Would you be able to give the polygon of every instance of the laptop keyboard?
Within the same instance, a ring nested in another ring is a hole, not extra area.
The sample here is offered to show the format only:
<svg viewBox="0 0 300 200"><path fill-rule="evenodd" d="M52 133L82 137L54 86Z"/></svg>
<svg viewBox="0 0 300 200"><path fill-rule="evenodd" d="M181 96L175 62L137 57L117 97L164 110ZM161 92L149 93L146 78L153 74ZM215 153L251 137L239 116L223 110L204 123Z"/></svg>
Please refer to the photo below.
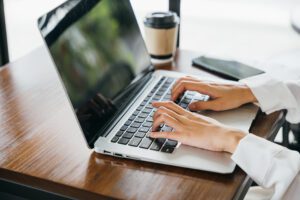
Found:
<svg viewBox="0 0 300 200"><path fill-rule="evenodd" d="M162 77L160 80L150 92L147 96L112 139L111 142L120 144L121 145L127 145L138 148L147 149L154 151L159 151L167 153L172 153L178 145L178 141L167 139L161 138L155 139L149 137L152 127L153 119L152 117L156 110L152 105L152 101L166 101L170 100L171 96L171 89L176 80L175 78L166 77ZM208 99L208 95L199 95L199 93L188 91L186 91L182 98L176 102L177 104L185 109L188 109L188 105L194 100L200 100L204 101ZM161 125L160 131L164 131L171 132L172 128L166 125Z"/></svg>

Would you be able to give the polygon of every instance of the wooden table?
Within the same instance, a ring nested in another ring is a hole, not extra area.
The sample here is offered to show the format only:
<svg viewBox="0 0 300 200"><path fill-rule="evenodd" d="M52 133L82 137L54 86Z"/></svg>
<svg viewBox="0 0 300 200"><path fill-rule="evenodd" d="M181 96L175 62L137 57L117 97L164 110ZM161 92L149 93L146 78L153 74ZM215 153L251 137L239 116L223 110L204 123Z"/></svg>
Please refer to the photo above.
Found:
<svg viewBox="0 0 300 200"><path fill-rule="evenodd" d="M130 199L230 199L242 197L249 186L250 180L238 166L232 174L224 175L143 162L111 157L97 154L87 147L76 122L53 65L45 48L41 47L18 61L10 64L0 70L0 179L32 187L39 190L43 190L72 198L87 199L111 198ZM283 112L279 112L269 115L259 114L253 124L250 131L262 137L274 136L280 126L283 116ZM199 55L192 52L180 50L177 58L178 68L173 67L174 70L187 72L197 75L208 75L206 73L191 67L191 58Z"/></svg>

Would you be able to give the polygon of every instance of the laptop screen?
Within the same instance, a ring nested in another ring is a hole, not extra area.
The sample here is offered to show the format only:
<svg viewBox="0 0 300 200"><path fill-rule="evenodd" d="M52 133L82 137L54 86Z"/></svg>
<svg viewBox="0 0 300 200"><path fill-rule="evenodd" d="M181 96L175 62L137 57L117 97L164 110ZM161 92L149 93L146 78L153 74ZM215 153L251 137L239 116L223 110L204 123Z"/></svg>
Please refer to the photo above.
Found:
<svg viewBox="0 0 300 200"><path fill-rule="evenodd" d="M134 89L128 90L128 86L132 84L137 74L139 74L150 66L150 60L129 0L70 0L43 16L38 21L38 25L49 49L51 55L63 82L68 95L74 108L82 129L91 148L95 139L101 135L101 131L123 107L122 106L134 91Z"/></svg>

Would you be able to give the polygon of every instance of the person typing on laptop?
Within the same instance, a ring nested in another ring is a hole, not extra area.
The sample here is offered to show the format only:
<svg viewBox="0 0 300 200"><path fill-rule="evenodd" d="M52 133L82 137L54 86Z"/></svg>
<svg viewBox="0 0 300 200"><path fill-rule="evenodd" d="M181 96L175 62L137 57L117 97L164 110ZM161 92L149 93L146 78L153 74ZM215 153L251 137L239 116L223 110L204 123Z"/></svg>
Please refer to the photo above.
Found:
<svg viewBox="0 0 300 200"><path fill-rule="evenodd" d="M231 159L238 165L258 184L262 187L252 187L245 197L251 199L298 199L296 192L300 185L300 158L299 153L270 142L264 139L237 129L222 124L215 120L196 113L193 113L183 109L172 101L166 102L154 102L153 105L157 110L153 118L153 131L150 137L157 138L166 138L176 140L183 144L213 151L224 151L232 154ZM287 110L286 120L292 123L300 123L300 81L292 81L284 83L271 78L267 73L242 80L239 84L221 84L203 81L190 77L185 77L177 80L172 89L172 94L171 99L174 101L186 91L194 91L211 96L208 101L202 101L194 102L189 105L189 110L194 111L208 110L221 111L236 108L248 103L258 103L263 111L268 114L278 110L285 109ZM156 131L161 124L165 124L174 128L173 132L162 132Z"/></svg>

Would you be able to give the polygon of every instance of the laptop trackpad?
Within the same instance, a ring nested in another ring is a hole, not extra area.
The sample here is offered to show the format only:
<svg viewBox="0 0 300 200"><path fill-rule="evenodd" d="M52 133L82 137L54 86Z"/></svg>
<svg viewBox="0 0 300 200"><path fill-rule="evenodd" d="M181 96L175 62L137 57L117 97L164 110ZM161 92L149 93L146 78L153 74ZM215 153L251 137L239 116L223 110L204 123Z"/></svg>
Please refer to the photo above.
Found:
<svg viewBox="0 0 300 200"><path fill-rule="evenodd" d="M253 121L257 113L259 108L256 106L252 104L248 104L239 108L230 110L217 112L213 111L202 111L198 113L212 118L226 125L248 132Z"/></svg>

